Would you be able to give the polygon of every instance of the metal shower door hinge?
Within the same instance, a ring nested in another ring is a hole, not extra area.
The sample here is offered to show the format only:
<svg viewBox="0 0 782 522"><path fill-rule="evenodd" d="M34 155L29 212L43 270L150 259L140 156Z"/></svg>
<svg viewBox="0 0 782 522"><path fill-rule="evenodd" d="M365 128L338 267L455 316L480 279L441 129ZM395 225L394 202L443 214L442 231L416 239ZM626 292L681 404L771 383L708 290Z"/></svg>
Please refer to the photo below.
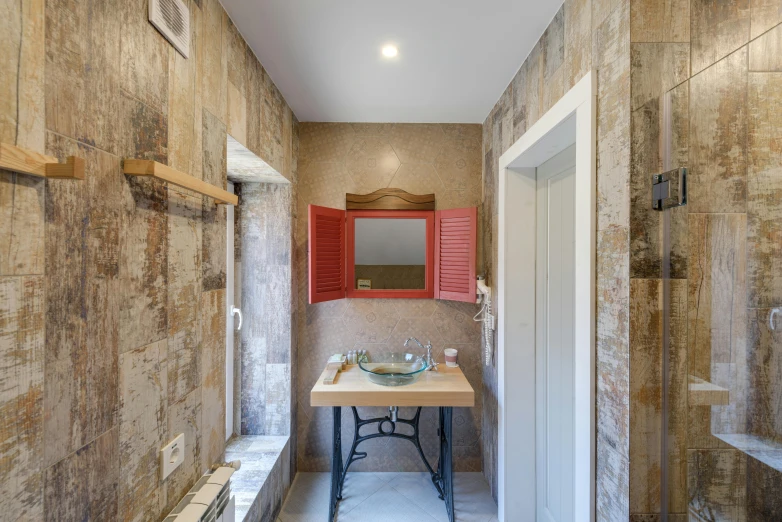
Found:
<svg viewBox="0 0 782 522"><path fill-rule="evenodd" d="M686 205L687 201L687 168L679 168L659 174L652 175L652 209L659 211Z"/></svg>

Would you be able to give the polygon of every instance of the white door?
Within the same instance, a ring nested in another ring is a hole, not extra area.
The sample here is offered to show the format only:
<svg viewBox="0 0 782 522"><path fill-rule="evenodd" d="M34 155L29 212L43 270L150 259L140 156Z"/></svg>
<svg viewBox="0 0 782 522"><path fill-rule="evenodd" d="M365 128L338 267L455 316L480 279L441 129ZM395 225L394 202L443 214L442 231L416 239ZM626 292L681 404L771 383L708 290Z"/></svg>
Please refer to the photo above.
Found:
<svg viewBox="0 0 782 522"><path fill-rule="evenodd" d="M547 161L537 169L536 298L536 460L537 522L572 522L574 518L574 343L575 225L575 147L573 146Z"/></svg>

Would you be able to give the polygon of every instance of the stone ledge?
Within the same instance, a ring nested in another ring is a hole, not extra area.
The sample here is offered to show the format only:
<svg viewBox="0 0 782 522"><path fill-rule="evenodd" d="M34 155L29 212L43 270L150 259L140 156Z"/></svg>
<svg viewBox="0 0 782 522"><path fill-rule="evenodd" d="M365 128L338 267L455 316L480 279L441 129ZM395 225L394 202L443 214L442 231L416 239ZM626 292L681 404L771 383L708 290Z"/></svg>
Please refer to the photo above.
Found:
<svg viewBox="0 0 782 522"><path fill-rule="evenodd" d="M241 467L231 478L232 493L235 498L236 510L236 521L263 522L276 520L291 483L290 470L290 449L288 436L234 436L228 441L224 457L224 461L241 460Z"/></svg>

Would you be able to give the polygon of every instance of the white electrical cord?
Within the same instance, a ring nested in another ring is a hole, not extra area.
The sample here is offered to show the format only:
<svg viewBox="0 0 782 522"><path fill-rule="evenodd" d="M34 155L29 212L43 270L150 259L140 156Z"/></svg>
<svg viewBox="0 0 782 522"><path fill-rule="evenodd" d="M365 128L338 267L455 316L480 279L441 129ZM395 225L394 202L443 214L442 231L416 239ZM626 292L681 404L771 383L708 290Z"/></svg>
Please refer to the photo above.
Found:
<svg viewBox="0 0 782 522"><path fill-rule="evenodd" d="M491 289L485 285L483 278L479 278L478 283L478 289L483 300L483 304L481 308L472 320L479 322L483 322L482 330L483 330L485 365L489 367L492 363L493 342L492 341L494 325L494 317L491 312ZM483 317L479 317L483 312Z"/></svg>

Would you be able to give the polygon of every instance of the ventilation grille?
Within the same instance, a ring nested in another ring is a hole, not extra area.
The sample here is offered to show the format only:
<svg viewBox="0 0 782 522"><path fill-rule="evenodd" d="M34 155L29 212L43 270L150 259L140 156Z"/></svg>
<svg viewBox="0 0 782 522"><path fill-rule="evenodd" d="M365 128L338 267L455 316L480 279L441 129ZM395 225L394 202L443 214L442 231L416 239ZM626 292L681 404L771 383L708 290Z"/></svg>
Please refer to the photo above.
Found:
<svg viewBox="0 0 782 522"><path fill-rule="evenodd" d="M180 0L150 0L149 7L149 20L186 59L189 55L190 37L190 16L189 11L185 4Z"/></svg>
<svg viewBox="0 0 782 522"><path fill-rule="evenodd" d="M337 217L317 215L315 224L316 230L316 240L317 256L314 262L317 264L315 285L317 294L340 291L344 288L344 264L343 239L344 224L343 220Z"/></svg>

